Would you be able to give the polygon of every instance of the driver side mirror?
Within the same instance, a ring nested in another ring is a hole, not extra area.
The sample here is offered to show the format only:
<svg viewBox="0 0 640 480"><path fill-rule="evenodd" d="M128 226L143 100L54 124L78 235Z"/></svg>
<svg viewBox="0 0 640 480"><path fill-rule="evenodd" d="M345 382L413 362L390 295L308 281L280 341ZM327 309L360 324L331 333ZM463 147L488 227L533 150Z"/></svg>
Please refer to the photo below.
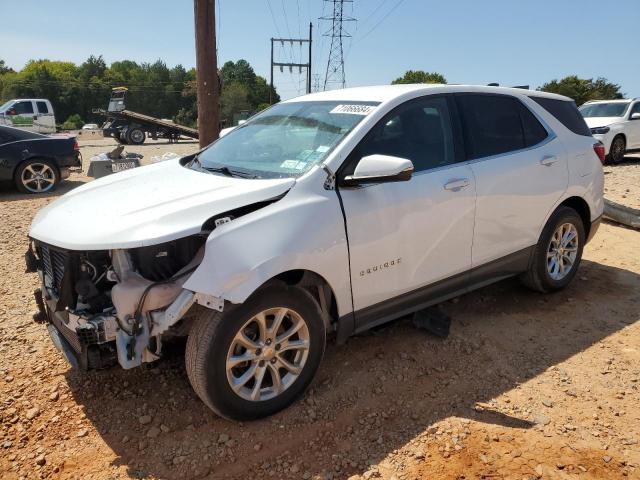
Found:
<svg viewBox="0 0 640 480"><path fill-rule="evenodd" d="M630 118L632 120L640 120L640 113L633 113Z"/></svg>
<svg viewBox="0 0 640 480"><path fill-rule="evenodd" d="M407 181L411 179L414 168L413 163L407 159L392 156L374 154L362 158L358 163L353 174L345 177L340 184L347 186L356 186L366 184Z"/></svg>

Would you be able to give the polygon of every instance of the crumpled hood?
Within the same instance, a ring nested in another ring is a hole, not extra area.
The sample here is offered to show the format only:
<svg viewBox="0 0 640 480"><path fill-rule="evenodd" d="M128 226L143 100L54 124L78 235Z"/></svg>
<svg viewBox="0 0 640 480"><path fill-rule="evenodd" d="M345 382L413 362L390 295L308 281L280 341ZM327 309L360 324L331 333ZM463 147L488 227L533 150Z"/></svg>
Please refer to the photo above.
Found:
<svg viewBox="0 0 640 480"><path fill-rule="evenodd" d="M589 117L584 119L585 120L589 128L594 128L608 126L615 123L621 122L623 118L617 117Z"/></svg>
<svg viewBox="0 0 640 480"><path fill-rule="evenodd" d="M200 232L204 222L213 216L240 207L274 198L287 192L295 183L295 179L246 179L206 173L185 168L176 159L125 171L90 182L71 191L38 212L31 225L30 237L55 246L72 250L98 250L141 247L165 242Z"/></svg>

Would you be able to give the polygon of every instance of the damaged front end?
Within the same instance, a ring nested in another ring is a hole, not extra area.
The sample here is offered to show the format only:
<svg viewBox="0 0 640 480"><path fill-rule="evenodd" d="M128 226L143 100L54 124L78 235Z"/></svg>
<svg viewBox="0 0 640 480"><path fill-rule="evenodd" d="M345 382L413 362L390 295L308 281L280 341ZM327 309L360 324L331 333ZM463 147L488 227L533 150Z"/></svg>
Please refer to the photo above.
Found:
<svg viewBox="0 0 640 480"><path fill-rule="evenodd" d="M118 363L126 370L160 358L163 338L186 335L193 304L201 303L209 308L222 310L223 303L215 297L205 298L181 287L202 261L207 234L203 233L157 245L139 248L81 252L62 249L34 240L27 254L27 269L39 272L42 288L34 292L40 312L35 318L46 322L52 340L72 365L82 369L101 369Z"/></svg>

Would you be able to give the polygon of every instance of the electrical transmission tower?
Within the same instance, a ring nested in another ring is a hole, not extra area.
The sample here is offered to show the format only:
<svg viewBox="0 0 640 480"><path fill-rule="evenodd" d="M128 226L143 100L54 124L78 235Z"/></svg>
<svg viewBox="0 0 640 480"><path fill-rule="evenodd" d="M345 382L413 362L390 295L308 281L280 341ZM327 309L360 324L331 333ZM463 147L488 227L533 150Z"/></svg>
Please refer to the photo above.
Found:
<svg viewBox="0 0 640 480"><path fill-rule="evenodd" d="M328 85L337 84L339 88L344 88L346 84L344 65L344 61L343 38L351 38L350 34L344 30L343 22L355 21L355 18L346 16L344 12L344 4L349 3L353 3L353 0L323 0L333 6L333 14L330 16L321 17L320 20L328 20L332 22L331 30L327 31L324 36L331 37L331 44L324 82L324 90L327 90Z"/></svg>

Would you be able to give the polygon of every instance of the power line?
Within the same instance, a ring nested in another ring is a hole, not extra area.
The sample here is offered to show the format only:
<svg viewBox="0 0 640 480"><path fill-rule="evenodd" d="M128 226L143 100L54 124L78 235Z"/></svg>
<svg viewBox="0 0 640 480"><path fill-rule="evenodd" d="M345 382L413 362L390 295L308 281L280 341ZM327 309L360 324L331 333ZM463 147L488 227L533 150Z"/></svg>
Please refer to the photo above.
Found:
<svg viewBox="0 0 640 480"><path fill-rule="evenodd" d="M388 0L381 0L381 1L377 6L365 19L361 21L361 25L365 25L380 9L387 1Z"/></svg>
<svg viewBox="0 0 640 480"><path fill-rule="evenodd" d="M288 20L288 18L285 7L284 2L284 0L281 0L281 4L284 17L286 30L287 32L288 38L292 38L290 31ZM294 63L294 59L295 55L293 50L293 46L294 45L290 44L290 59L291 63Z"/></svg>
<svg viewBox="0 0 640 480"><path fill-rule="evenodd" d="M405 0L399 0L381 19L381 20L374 25L368 32L358 39L358 41L360 41L367 37L370 34L388 18Z"/></svg>
<svg viewBox="0 0 640 480"><path fill-rule="evenodd" d="M276 19L272 8L270 0L267 0L267 4L271 15L274 26L279 37L282 37L281 33L280 33Z"/></svg>

